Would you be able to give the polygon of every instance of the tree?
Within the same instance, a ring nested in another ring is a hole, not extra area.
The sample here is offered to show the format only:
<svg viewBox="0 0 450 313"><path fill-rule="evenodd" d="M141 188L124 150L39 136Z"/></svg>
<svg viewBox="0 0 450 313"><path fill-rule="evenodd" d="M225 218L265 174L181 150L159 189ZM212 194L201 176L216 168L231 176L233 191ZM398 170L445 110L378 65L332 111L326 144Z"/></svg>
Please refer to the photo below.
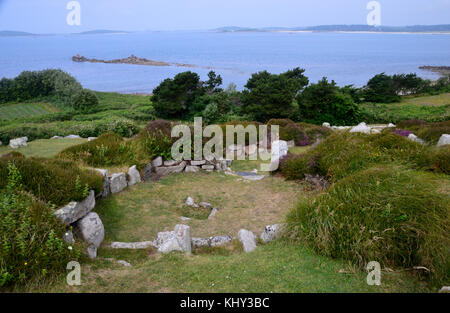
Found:
<svg viewBox="0 0 450 313"><path fill-rule="evenodd" d="M169 118L182 118L189 110L191 105L197 96L204 94L203 85L199 78L198 74L189 71L178 74L172 79L166 79L157 87L153 91L153 96L150 98L154 105L155 110L159 116Z"/></svg>
<svg viewBox="0 0 450 313"><path fill-rule="evenodd" d="M397 92L396 85L395 87L394 81L391 76L386 75L384 72L380 74L376 75L371 79L370 79L365 88L365 100L370 102L381 103L387 103L398 102L400 101L400 97Z"/></svg>
<svg viewBox="0 0 450 313"><path fill-rule="evenodd" d="M245 86L247 90L244 90L242 94L242 108L244 113L253 116L257 121L264 122L272 118L282 118L291 117L295 112L294 100L296 96L308 83L308 79L303 74L305 70L297 68L296 69L277 75L264 71L252 75Z"/></svg>
<svg viewBox="0 0 450 313"><path fill-rule="evenodd" d="M216 74L214 71L210 71L208 74L208 78L210 78L205 83L206 92L209 94L222 91L222 89L218 88L218 87L222 85L223 81L221 76Z"/></svg>
<svg viewBox="0 0 450 313"><path fill-rule="evenodd" d="M427 88L430 84L430 82L423 79L419 77L414 73L409 74L401 74L393 75L392 79L397 93L403 95L412 94L416 94L421 92Z"/></svg>
<svg viewBox="0 0 450 313"><path fill-rule="evenodd" d="M99 102L98 98L95 93L89 90L85 89L75 95L73 99L73 107L75 110L82 111L87 111L97 106Z"/></svg>
<svg viewBox="0 0 450 313"><path fill-rule="evenodd" d="M348 125L358 122L360 111L359 106L355 103L350 95L340 90L334 81L329 82L325 77L316 84L312 84L304 89L302 93L297 96L297 100L299 107L299 119L315 123L319 123L328 122L335 125Z"/></svg>

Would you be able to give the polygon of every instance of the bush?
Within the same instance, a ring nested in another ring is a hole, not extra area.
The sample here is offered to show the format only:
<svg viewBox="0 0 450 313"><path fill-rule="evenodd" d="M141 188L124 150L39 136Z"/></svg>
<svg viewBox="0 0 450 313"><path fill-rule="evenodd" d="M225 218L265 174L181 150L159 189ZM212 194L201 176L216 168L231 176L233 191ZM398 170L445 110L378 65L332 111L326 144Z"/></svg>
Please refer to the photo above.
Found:
<svg viewBox="0 0 450 313"><path fill-rule="evenodd" d="M78 145L67 148L58 154L58 158L63 159L67 159L75 161L81 161L88 165L92 166L135 165L138 161L139 157L135 145L130 141L124 141L122 137L114 133L107 133L102 135L101 135L95 140Z"/></svg>
<svg viewBox="0 0 450 313"><path fill-rule="evenodd" d="M171 148L176 139L171 137L172 126L173 126L171 122L164 120L157 120L149 122L146 126L145 129L141 131L137 139L138 144L142 147L145 154L150 160L156 157L161 156L164 160L168 160L172 158L171 152Z"/></svg>
<svg viewBox="0 0 450 313"><path fill-rule="evenodd" d="M316 174L316 165L315 161L313 157L307 154L296 155L289 152L285 157L282 158L279 165L279 169L284 177L289 180L300 180L305 178L305 174Z"/></svg>
<svg viewBox="0 0 450 313"><path fill-rule="evenodd" d="M387 132L377 135L368 135L345 132L343 133L336 133L330 136L313 149L305 153L304 158L310 162L312 166L306 167L302 165L291 165L286 161L287 169L284 169L283 163L280 169L282 174L289 178L297 179L302 177L306 174L318 174L328 177L332 182L336 182L357 172L368 168L377 164L388 164L394 162L401 163L414 169L433 170L437 170L433 163L433 149L411 141L399 135ZM305 163L305 160L294 158L291 162L298 162ZM290 172L295 168L303 171L295 174Z"/></svg>
<svg viewBox="0 0 450 313"><path fill-rule="evenodd" d="M399 102L401 98L398 94L396 88L394 81L392 77L385 74L386 73L383 73L376 75L371 79L370 79L365 88L365 100L369 102L382 103L388 103Z"/></svg>
<svg viewBox="0 0 450 313"><path fill-rule="evenodd" d="M280 128L280 139L286 141L294 141L296 146L305 146L311 143L307 134L303 130L300 125L296 124L292 120L288 119L272 119L268 121L267 125L271 126L274 125L278 125Z"/></svg>
<svg viewBox="0 0 450 313"><path fill-rule="evenodd" d="M172 79L166 79L157 87L153 91L152 101L156 112L159 116L167 118L182 118L189 110L191 105L197 96L204 94L204 93L198 74L189 71L178 74Z"/></svg>
<svg viewBox="0 0 450 313"><path fill-rule="evenodd" d="M351 96L341 91L334 81L328 82L326 78L324 78L316 84L312 84L306 88L302 93L297 96L299 115L299 119L317 124L321 124L324 122L328 122L334 125L351 125L359 122L360 114L360 109Z"/></svg>
<svg viewBox="0 0 450 313"><path fill-rule="evenodd" d="M75 94L82 91L82 87L77 80L67 73L60 70L51 70L37 71L25 71L12 80L6 79L2 79L0 82L0 103L3 103L11 101L24 101L40 97L55 96L66 105L71 106Z"/></svg>
<svg viewBox="0 0 450 313"><path fill-rule="evenodd" d="M415 133L419 138L423 139L429 143L435 145L439 140L442 134L450 134L450 120L439 122L432 123L428 122L429 123L419 120L406 120L408 121L403 121L397 124L397 131L400 127Z"/></svg>
<svg viewBox="0 0 450 313"><path fill-rule="evenodd" d="M85 90L87 89L81 91L76 94L75 95L73 99L73 108L76 110L85 112L98 106L99 102L99 101L95 93L89 90Z"/></svg>
<svg viewBox="0 0 450 313"><path fill-rule="evenodd" d="M308 84L308 80L303 74L305 70L298 68L278 75L267 73L269 72L265 71L254 74L248 81L242 94L242 107L243 113L253 117L258 121L265 122L272 118L286 118L294 116L297 109L294 104L295 97L299 91L303 89Z"/></svg>
<svg viewBox="0 0 450 313"><path fill-rule="evenodd" d="M384 268L397 266L409 268L415 266L425 266L431 270L431 276L442 283L448 282L450 275L450 257L448 248L450 244L448 234L450 230L448 205L449 195L439 191L440 182L430 174L389 166L380 166L361 171L342 180L335 184L325 193L310 201L301 201L288 217L288 227L290 236L308 244L323 255L351 260L363 268L371 261L379 261Z"/></svg>
<svg viewBox="0 0 450 313"><path fill-rule="evenodd" d="M446 145L441 147L437 148L436 152L432 155L432 165L434 169L438 172L444 173L445 174L450 175L450 145Z"/></svg>
<svg viewBox="0 0 450 313"><path fill-rule="evenodd" d="M10 162L7 167L7 184L0 194L0 238L0 288L12 285L19 285L33 280L38 281L51 275L58 274L65 271L67 262L80 259L80 250L75 246L68 250L68 244L62 239L65 232L65 226L56 219L51 209L45 204L37 200L22 190L21 185L23 180L18 169Z"/></svg>
<svg viewBox="0 0 450 313"><path fill-rule="evenodd" d="M8 157L4 157L0 159L0 189L6 188L8 183L8 163L15 166L22 179L22 188L44 202L59 206L64 205L72 201L80 201L87 197L89 190L94 190L98 193L102 192L103 180L101 175L93 170L80 169L76 163L68 161L52 159L44 159L16 157L12 155Z"/></svg>

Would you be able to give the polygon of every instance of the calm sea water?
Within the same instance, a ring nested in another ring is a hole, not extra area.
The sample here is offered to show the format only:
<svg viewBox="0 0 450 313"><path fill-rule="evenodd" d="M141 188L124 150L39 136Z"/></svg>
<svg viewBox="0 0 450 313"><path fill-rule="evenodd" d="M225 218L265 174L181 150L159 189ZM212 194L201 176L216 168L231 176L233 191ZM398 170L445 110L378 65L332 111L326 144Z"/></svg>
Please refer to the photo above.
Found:
<svg viewBox="0 0 450 313"><path fill-rule="evenodd" d="M204 80L210 67L223 76L225 86L233 81L241 89L252 73L266 69L274 73L279 73L295 67L306 68L306 75L314 82L325 76L336 81L340 85L353 84L357 86L364 85L370 77L381 72L385 72L390 74L416 72L422 77L435 79L438 75L418 70L420 65L450 65L450 35L402 34L291 33L225 33L203 32L140 32L142 33L97 35L65 35L26 37L0 37L0 77L14 77L24 70L37 70L49 68L60 68L72 74L87 88L102 91L116 91L126 93L150 92L163 80L185 70L191 70L199 73ZM133 65L78 63L72 62L71 57L78 53L87 57L103 59L111 59L127 57L132 54L154 60L198 65L200 68L158 67Z"/></svg>

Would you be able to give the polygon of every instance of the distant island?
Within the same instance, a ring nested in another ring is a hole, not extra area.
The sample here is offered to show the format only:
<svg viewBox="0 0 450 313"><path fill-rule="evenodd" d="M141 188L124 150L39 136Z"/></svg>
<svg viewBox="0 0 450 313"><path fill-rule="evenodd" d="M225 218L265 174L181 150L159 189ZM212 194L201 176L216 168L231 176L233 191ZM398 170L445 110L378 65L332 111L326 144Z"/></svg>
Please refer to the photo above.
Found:
<svg viewBox="0 0 450 313"><path fill-rule="evenodd" d="M87 58L78 54L72 57L73 62L85 62L96 63L117 64L131 64L135 65L156 66L170 66L185 67L189 67L193 68L198 66L189 64L175 63L171 63L160 61L148 60L150 59L136 57L134 54L129 57L121 59L106 60L91 58Z"/></svg>
<svg viewBox="0 0 450 313"><path fill-rule="evenodd" d="M422 66L418 69L425 70L437 73L442 76L445 76L450 75L450 66Z"/></svg>
<svg viewBox="0 0 450 313"><path fill-rule="evenodd" d="M215 29L212 31L223 32L373 32L384 33L382 32L391 33L450 33L450 24L446 24L444 25L425 25L403 26L378 26L380 27L365 25L323 25L308 27L295 27L291 28L287 27L276 27L254 28L230 26Z"/></svg>
<svg viewBox="0 0 450 313"><path fill-rule="evenodd" d="M37 34L30 33L26 32L16 31L11 31L5 30L7 31L0 31L0 37L5 37L22 36L37 36Z"/></svg>

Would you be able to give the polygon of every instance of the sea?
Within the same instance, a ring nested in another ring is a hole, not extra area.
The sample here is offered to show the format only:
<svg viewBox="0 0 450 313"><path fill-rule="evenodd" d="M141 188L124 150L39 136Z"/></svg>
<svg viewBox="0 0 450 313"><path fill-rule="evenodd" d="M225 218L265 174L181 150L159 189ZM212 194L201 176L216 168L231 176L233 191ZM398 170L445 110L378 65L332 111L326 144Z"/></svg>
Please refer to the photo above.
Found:
<svg viewBox="0 0 450 313"><path fill-rule="evenodd" d="M420 70L419 65L450 65L450 34L376 33L350 33L304 32L297 33L279 32L181 32L147 32L98 34L80 34L10 37L0 37L0 77L13 78L25 70L39 70L53 68L62 69L77 78L85 88L100 91L111 91L123 93L150 93L162 81L184 71L193 71L198 73L203 80L207 79L207 73L212 69L222 76L225 88L231 83L236 84L238 89L243 89L247 81L253 73L266 70L272 73L280 73L296 67L304 68L311 82L316 82L324 76L341 86L352 85L359 87L365 85L370 78L379 73L416 73L420 76L429 79L438 79L438 74ZM127 57L131 55L158 61L196 65L193 67L162 66L164 67L120 64L78 63L72 61L72 56L77 54L90 58L110 60Z"/></svg>

